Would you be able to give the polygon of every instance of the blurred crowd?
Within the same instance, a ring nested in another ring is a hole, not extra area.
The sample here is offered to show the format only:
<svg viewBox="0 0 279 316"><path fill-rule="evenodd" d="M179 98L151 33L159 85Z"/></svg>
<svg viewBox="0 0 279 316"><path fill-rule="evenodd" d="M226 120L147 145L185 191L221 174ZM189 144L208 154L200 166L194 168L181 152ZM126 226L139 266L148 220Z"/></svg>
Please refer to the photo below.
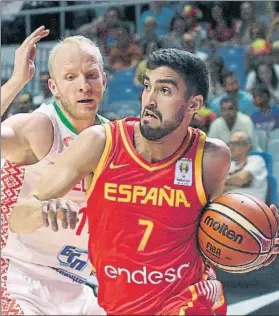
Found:
<svg viewBox="0 0 279 316"><path fill-rule="evenodd" d="M135 7L131 5L124 7L108 7L102 12L96 9L66 13L66 26L69 35L83 35L97 42L104 57L106 71L110 74L124 70L132 70L134 75L130 82L131 86L142 87L142 78L146 68L146 55L159 48L176 48L188 51L199 57L207 64L210 74L210 87L209 96L204 106L195 116L191 126L202 128L211 137L216 137L221 139L233 148L240 146L245 154L247 148L259 151L268 151L269 141L279 128L279 2L265 1L250 2L246 1L223 2L213 1L154 1L141 6L142 10L137 27L135 20ZM24 19L11 13L34 8L51 7L59 5L56 1L32 1L26 2L12 1L3 8L11 14L2 19L2 44L18 43L24 39ZM49 74L43 71L40 75L40 95L33 96L29 93L23 93L17 97L7 116L20 112L31 112L43 102L51 102L52 97L47 84ZM227 69L227 61L217 53L221 46L245 46L245 64L246 82L242 90L237 74ZM49 14L31 19L32 30L43 23L51 31L49 40L57 40L59 36L59 14ZM139 116L140 106L133 112L129 112L129 105L127 112L118 112L117 108L106 108L103 114L112 120L120 118L130 113ZM67 1L69 5L89 3L91 1ZM140 102L140 92L135 101ZM239 131L245 133L234 136Z"/></svg>

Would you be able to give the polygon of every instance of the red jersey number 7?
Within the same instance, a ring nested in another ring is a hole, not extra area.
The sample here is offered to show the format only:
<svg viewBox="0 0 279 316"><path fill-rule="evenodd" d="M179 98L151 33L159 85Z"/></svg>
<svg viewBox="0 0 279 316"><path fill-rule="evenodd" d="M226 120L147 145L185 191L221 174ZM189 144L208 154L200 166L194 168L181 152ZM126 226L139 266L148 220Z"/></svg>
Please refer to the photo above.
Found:
<svg viewBox="0 0 279 316"><path fill-rule="evenodd" d="M81 233L83 229L86 222L86 207L82 208L81 208L78 213L79 215L82 214L82 216L80 220L79 224L76 231L76 235L79 235L77 236L81 235Z"/></svg>

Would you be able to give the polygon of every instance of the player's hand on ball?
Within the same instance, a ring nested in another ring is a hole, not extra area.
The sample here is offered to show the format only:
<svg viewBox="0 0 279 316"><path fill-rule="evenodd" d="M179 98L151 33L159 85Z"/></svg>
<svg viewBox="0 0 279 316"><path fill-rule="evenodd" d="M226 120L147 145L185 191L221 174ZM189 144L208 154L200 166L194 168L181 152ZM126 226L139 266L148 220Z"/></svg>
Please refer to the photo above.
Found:
<svg viewBox="0 0 279 316"><path fill-rule="evenodd" d="M276 257L279 253L279 219L278 210L276 206L275 205L271 205L270 208L272 211L277 221L277 234L275 239L274 240L273 248L272 248L270 252L270 256L267 259L262 265L264 267L270 265L276 258Z"/></svg>
<svg viewBox="0 0 279 316"><path fill-rule="evenodd" d="M250 272L251 271L260 269L260 268L269 266L276 258L279 253L279 219L278 210L276 206L275 205L271 205L270 208L274 215L276 219L277 223L277 231L273 246L271 250L270 249L270 254L266 260L260 265L255 268L248 269L246 272Z"/></svg>
<svg viewBox="0 0 279 316"><path fill-rule="evenodd" d="M67 229L68 227L71 229L75 229L76 225L78 221L78 217L77 216L79 208L75 203L69 200L66 200L62 198L52 199L48 201L42 201L42 216L43 226L48 227L51 225L52 230L56 233L59 229L57 218L61 219L62 228Z"/></svg>
<svg viewBox="0 0 279 316"><path fill-rule="evenodd" d="M33 77L35 73L35 63L34 63L36 52L36 43L49 34L49 30L46 30L43 25L35 30L32 34L27 37L21 45L16 49L15 53L14 66L13 77L20 81L24 85L28 83Z"/></svg>

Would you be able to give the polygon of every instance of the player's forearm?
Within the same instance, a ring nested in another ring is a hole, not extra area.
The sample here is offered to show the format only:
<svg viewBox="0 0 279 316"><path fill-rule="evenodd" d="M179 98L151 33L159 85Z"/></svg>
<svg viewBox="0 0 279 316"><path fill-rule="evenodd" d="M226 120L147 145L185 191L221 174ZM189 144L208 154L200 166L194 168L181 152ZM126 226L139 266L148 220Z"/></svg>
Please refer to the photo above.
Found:
<svg viewBox="0 0 279 316"><path fill-rule="evenodd" d="M81 175L71 168L61 167L54 165L47 170L45 174L40 180L38 184L32 193L32 195L36 197L39 201L49 200L53 198L57 198L62 197L74 187L79 181L83 179L85 175Z"/></svg>
<svg viewBox="0 0 279 316"><path fill-rule="evenodd" d="M9 221L9 226L12 232L19 233L31 233L42 226L43 222L42 223L41 206L41 202L33 198L23 200L19 200L17 205L13 209L10 216Z"/></svg>
<svg viewBox="0 0 279 316"><path fill-rule="evenodd" d="M1 88L1 118L6 111L19 92L23 89L24 85L23 83L18 80L14 77L11 77Z"/></svg>

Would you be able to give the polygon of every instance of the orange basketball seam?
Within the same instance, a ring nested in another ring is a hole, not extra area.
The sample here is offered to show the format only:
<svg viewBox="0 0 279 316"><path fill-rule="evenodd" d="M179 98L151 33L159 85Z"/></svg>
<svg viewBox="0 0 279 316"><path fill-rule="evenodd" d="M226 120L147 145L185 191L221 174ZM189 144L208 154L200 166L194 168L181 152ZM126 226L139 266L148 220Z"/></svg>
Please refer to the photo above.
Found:
<svg viewBox="0 0 279 316"><path fill-rule="evenodd" d="M261 252L259 253L249 252L235 248L233 248L227 245L228 244L223 244L223 243L217 240L211 236L201 227L200 228L206 235L219 244L228 248L228 249L235 250L242 253L247 254L256 255L265 254L267 253L263 253Z"/></svg>
<svg viewBox="0 0 279 316"><path fill-rule="evenodd" d="M244 214L233 208L228 205L224 204L220 202L213 202L216 204L220 204L218 205L224 206L235 212L240 215L245 219L259 231L260 231L263 236L267 239L272 239L272 238L267 236L261 231L259 227L256 227L254 223L249 220L249 218L247 218ZM210 203L206 209L212 210L216 211L214 209L210 208ZM224 215L223 213L220 214Z"/></svg>
<svg viewBox="0 0 279 316"><path fill-rule="evenodd" d="M228 269L226 270L221 268L220 265L225 266L223 267L233 268L231 269L235 268L239 268L244 267L248 265L251 265L254 261L258 259L258 256L256 259L251 262L241 265L234 265L234 266L216 262L213 259L207 258L207 261L208 259L211 263L212 261L212 264L217 265L217 268L223 271L228 271L226 272L230 271L232 273L234 273L234 272L231 271L234 271L235 270L230 270ZM206 255L206 253L201 250L202 253L205 257ZM240 270L236 270L235 271L242 271L248 268L245 268ZM261 263L260 263L257 265L252 267L256 267L261 265ZM236 273L238 272L235 272Z"/></svg>
<svg viewBox="0 0 279 316"><path fill-rule="evenodd" d="M248 232L253 239L257 242L260 247L261 247L261 244L258 239L254 238L256 237L252 235L254 234L249 233L244 226L239 223L232 218L227 216L226 214L222 213L221 212L209 207L208 206L207 210L214 211L214 212L219 214L229 219L233 222L238 225L242 228L247 232ZM249 221L250 224L252 225L257 229L258 229L254 224ZM222 205L222 204L213 202L216 204ZM229 208L226 204L222 206L225 206ZM235 213L238 213L240 215L242 214L237 212ZM231 210L235 210L231 208L230 208ZM243 217L246 219L244 216ZM266 235L265 237L267 238ZM260 253L262 253L261 251ZM200 226L201 228L201 225Z"/></svg>
<svg viewBox="0 0 279 316"><path fill-rule="evenodd" d="M270 231L271 233L270 232L271 237L273 234L272 233L272 228L270 222L269 217L266 212L264 208L254 199L253 200L253 196L243 193L238 193L240 192L233 193L229 192L222 195L238 195L245 196L245 198L247 198L254 202L257 206L259 206L261 210L262 210L266 217L269 224ZM275 229L275 231L274 235L271 239L275 237L277 229ZM267 204L266 206L268 207ZM273 216L272 212L271 213ZM264 202L263 204L265 204Z"/></svg>
<svg viewBox="0 0 279 316"><path fill-rule="evenodd" d="M273 234L272 233L272 226L270 222L269 218L265 211L262 207L257 201L252 198L252 196L246 195L242 193L234 193L236 194L246 196L244 197L248 198L254 202L263 212L267 220L269 225L270 233L271 237ZM276 231L275 232L273 237L272 236L271 239L274 238L275 237Z"/></svg>

